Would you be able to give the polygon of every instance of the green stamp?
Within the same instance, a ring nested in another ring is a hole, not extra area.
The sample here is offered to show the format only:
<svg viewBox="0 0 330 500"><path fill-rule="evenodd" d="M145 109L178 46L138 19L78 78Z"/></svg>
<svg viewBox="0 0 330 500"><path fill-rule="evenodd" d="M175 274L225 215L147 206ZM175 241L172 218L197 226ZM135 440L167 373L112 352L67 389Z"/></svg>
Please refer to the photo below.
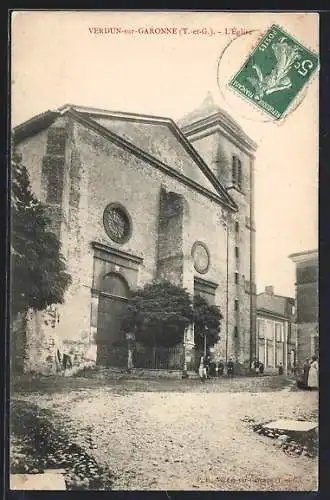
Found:
<svg viewBox="0 0 330 500"><path fill-rule="evenodd" d="M282 118L303 87L307 84L319 66L319 57L301 44L281 28L274 24L267 31L241 68L230 81L229 87L241 96L252 103L276 120Z"/></svg>

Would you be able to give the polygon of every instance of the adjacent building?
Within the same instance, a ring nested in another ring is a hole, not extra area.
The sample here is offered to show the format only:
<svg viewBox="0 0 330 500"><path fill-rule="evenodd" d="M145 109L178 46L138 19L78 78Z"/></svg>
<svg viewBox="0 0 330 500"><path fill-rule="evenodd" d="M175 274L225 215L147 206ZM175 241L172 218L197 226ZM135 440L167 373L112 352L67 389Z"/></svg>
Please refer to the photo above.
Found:
<svg viewBox="0 0 330 500"><path fill-rule="evenodd" d="M224 360L231 357L238 366L247 366L256 353L255 255L254 196L254 161L256 145L230 116L218 107L209 94L200 107L177 123L169 118L118 112L68 105L39 115L17 127L14 132L15 143L29 172L33 190L39 199L47 205L52 221L52 228L62 243L62 250L73 281L65 296L65 303L50 310L54 322L45 322L32 313L28 324L26 370L38 365L44 347L55 343L49 340L49 325L52 324L51 335L64 342L78 360L85 357L87 352L96 352L96 362L104 366L116 363L115 345L121 342L121 318L125 310L130 291L156 278L166 279L184 287L192 294L201 294L211 303L219 305L223 315L220 343L216 347L217 355ZM186 353L194 343L193 325L185 334Z"/></svg>
<svg viewBox="0 0 330 500"><path fill-rule="evenodd" d="M290 297L275 294L273 286L267 286L264 292L257 294L257 357L264 365L265 369L265 373L278 373L279 367L282 366L285 373L292 373L296 364L296 343L297 339L296 330L296 321L295 299Z"/></svg>
<svg viewBox="0 0 330 500"><path fill-rule="evenodd" d="M301 366L307 358L311 359L311 356L319 354L319 315L318 311L319 307L318 294L318 250L312 250L292 254L288 257L296 264L296 293L297 315L297 342L298 364Z"/></svg>

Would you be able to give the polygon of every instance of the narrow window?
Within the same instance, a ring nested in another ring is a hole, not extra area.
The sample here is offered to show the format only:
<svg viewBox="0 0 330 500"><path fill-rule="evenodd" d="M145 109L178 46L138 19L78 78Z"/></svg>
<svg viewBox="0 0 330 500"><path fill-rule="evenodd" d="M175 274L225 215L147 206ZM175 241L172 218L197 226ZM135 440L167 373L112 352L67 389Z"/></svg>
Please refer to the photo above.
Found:
<svg viewBox="0 0 330 500"><path fill-rule="evenodd" d="M237 183L237 158L236 156L232 156L232 182L235 186Z"/></svg>
<svg viewBox="0 0 330 500"><path fill-rule="evenodd" d="M239 222L237 221L235 221L235 232L238 233L239 231Z"/></svg>
<svg viewBox="0 0 330 500"><path fill-rule="evenodd" d="M239 309L239 300L237 299L235 299L235 311L238 311Z"/></svg>
<svg viewBox="0 0 330 500"><path fill-rule="evenodd" d="M232 158L232 181L233 185L238 187L240 190L242 187L242 163L240 159L235 155L233 155Z"/></svg>
<svg viewBox="0 0 330 500"><path fill-rule="evenodd" d="M240 159L237 158L237 184L240 190L242 187L242 165Z"/></svg>
<svg viewBox="0 0 330 500"><path fill-rule="evenodd" d="M237 338L238 336L238 328L236 325L234 328L234 337Z"/></svg>
<svg viewBox="0 0 330 500"><path fill-rule="evenodd" d="M239 249L236 245L235 247L235 257L238 258L239 256Z"/></svg>
<svg viewBox="0 0 330 500"><path fill-rule="evenodd" d="M239 282L239 273L237 272L235 272L235 284L238 284Z"/></svg>

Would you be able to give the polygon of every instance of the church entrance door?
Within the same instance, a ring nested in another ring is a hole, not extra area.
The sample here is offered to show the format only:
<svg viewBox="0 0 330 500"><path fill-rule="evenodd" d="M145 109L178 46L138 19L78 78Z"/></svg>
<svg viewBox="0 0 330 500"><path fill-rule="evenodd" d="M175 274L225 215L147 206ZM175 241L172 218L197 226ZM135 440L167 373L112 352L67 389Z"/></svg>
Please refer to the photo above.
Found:
<svg viewBox="0 0 330 500"><path fill-rule="evenodd" d="M122 367L127 365L127 347L125 337L121 330L122 323L127 307L129 288L126 281L121 275L113 273L109 273L102 279L102 287L99 294L97 325L97 334L96 338L97 346L97 364L105 366L118 366Z"/></svg>

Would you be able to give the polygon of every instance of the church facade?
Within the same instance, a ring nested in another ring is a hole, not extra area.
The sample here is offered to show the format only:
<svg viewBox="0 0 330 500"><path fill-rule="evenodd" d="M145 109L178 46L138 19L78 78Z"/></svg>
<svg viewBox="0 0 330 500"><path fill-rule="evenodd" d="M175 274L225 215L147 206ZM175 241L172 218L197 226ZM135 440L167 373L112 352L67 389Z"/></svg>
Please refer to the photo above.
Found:
<svg viewBox="0 0 330 500"><path fill-rule="evenodd" d="M223 360L231 359L240 366L247 365L256 353L256 318L254 196L254 159L256 145L230 116L219 108L208 96L201 106L177 123L168 118L109 111L70 105L37 116L17 127L14 132L15 143L29 172L32 188L37 197L47 205L52 222L52 229L59 237L72 283L65 296L65 303L56 307L53 334L83 358L92 349L99 364L110 364L112 345L120 339L120 318L125 309L129 292L155 279L166 279L186 288L192 295L199 294L220 307L223 317L219 342L215 349L217 356ZM47 334L32 314L27 341L30 367L37 362L41 339ZM193 327L184 332L187 353L194 342Z"/></svg>

